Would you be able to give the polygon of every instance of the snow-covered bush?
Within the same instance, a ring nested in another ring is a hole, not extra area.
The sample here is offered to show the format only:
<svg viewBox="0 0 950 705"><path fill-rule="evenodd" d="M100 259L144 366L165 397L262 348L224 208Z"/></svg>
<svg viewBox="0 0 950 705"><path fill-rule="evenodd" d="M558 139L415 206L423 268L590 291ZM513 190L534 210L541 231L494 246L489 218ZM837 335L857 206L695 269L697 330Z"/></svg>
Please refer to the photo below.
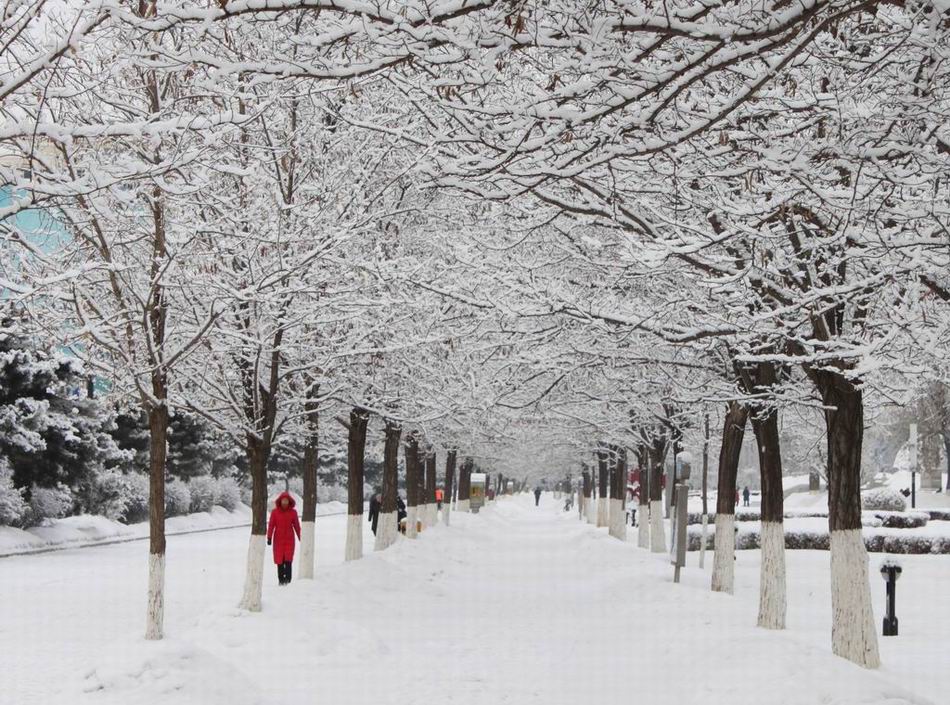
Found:
<svg viewBox="0 0 950 705"><path fill-rule="evenodd" d="M926 512L882 513L875 515L879 520L881 526L888 528L893 528L910 529L923 527L929 522L929 516Z"/></svg>
<svg viewBox="0 0 950 705"><path fill-rule="evenodd" d="M950 536L912 535L905 536L887 534L869 533L864 536L866 551L873 553L910 554L950 554ZM785 546L787 550L830 550L830 534L825 531L785 529ZM736 550L743 550L760 548L760 536L757 530L738 533L736 544ZM701 534L692 530L688 535L687 551L696 551L700 549ZM714 548L714 533L710 531L707 535L707 548Z"/></svg>
<svg viewBox="0 0 950 705"><path fill-rule="evenodd" d="M880 510L901 512L905 511L907 505L906 500L898 491L888 488L876 488L862 493L862 505L865 510Z"/></svg>
<svg viewBox="0 0 950 705"><path fill-rule="evenodd" d="M121 520L128 524L141 522L148 519L149 512L148 508L149 486L149 479L147 475L140 473L129 473L125 478L125 489L126 507Z"/></svg>
<svg viewBox="0 0 950 705"><path fill-rule="evenodd" d="M12 478L12 470L5 458L0 458L0 525L16 525L21 522L28 509L28 505L24 499L22 490L14 486Z"/></svg>
<svg viewBox="0 0 950 705"><path fill-rule="evenodd" d="M344 503L348 501L348 496L346 487L338 484L332 484L328 485L318 485L318 497L320 502L327 502L336 501Z"/></svg>
<svg viewBox="0 0 950 705"><path fill-rule="evenodd" d="M188 484L191 495L191 512L207 512L211 510L215 503L215 494L216 484L214 479L207 475L193 477Z"/></svg>
<svg viewBox="0 0 950 705"><path fill-rule="evenodd" d="M76 494L76 498L83 513L104 516L112 520L120 520L125 514L128 503L128 484L126 475L116 468L97 472L80 486Z"/></svg>
<svg viewBox="0 0 950 705"><path fill-rule="evenodd" d="M189 487L182 481L177 479L173 479L165 484L165 508L166 516L181 516L189 513L191 506L191 493Z"/></svg>
<svg viewBox="0 0 950 705"><path fill-rule="evenodd" d="M241 501L241 490L237 483L233 478L227 477L221 477L215 481L215 498L214 503L230 511L236 510Z"/></svg>
<svg viewBox="0 0 950 705"><path fill-rule="evenodd" d="M293 494L299 496L303 496L303 479L299 477L293 477L286 482L282 479L275 482L270 483L268 487L268 497L274 497L287 489Z"/></svg>
<svg viewBox="0 0 950 705"><path fill-rule="evenodd" d="M72 495L68 488L61 484L56 487L49 488L33 486L30 492L29 523L35 526L48 519L56 519L67 515L73 507L73 500Z"/></svg>

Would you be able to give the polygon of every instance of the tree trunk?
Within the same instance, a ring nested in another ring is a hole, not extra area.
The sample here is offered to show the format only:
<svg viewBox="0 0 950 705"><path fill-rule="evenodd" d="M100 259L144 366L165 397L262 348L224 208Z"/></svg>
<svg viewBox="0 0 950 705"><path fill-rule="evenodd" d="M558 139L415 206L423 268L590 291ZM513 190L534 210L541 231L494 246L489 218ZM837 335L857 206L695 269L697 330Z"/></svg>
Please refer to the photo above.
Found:
<svg viewBox="0 0 950 705"><path fill-rule="evenodd" d="M424 450L420 445L417 456L417 486L416 490L417 520L423 529L427 526L427 508L426 475L426 459Z"/></svg>
<svg viewBox="0 0 950 705"><path fill-rule="evenodd" d="M758 626L769 629L784 629L786 613L786 574L782 472L782 462L777 411L759 408L750 418L757 445L760 473L761 495L761 541L760 590L758 620Z"/></svg>
<svg viewBox="0 0 950 705"><path fill-rule="evenodd" d="M945 454L947 473L947 479L946 490L950 493L950 429L944 428L943 435L945 450Z"/></svg>
<svg viewBox="0 0 950 705"><path fill-rule="evenodd" d="M362 558L362 545L364 478L364 462L365 446L369 413L366 409L356 407L351 410L349 423L348 446L348 511L345 556L346 561L356 560Z"/></svg>
<svg viewBox="0 0 950 705"><path fill-rule="evenodd" d="M261 611L263 570L266 542L267 508L267 455L265 445L261 438L254 434L247 434L246 449L252 483L252 497L251 502L252 516L251 533L249 541L244 590L239 607L254 612Z"/></svg>
<svg viewBox="0 0 950 705"><path fill-rule="evenodd" d="M591 478L590 473L585 463L582 473L582 482L581 495L579 503L579 517L582 522L586 518L588 511L588 506L590 502L591 488Z"/></svg>
<svg viewBox="0 0 950 705"><path fill-rule="evenodd" d="M320 386L312 383L307 388L307 400L304 407L306 420L306 441L302 466L303 484L301 538L301 558L299 568L300 579L313 579L315 551L315 523L317 499L317 486L319 455L319 406L317 400Z"/></svg>
<svg viewBox="0 0 950 705"><path fill-rule="evenodd" d="M637 501L638 500L637 512L638 546L642 548L650 548L650 526L649 503L649 452L643 444L637 446L637 457L639 484Z"/></svg>
<svg viewBox="0 0 950 705"><path fill-rule="evenodd" d="M832 649L835 654L867 668L878 668L880 662L871 601L868 568L868 558L862 535L860 486L863 433L863 399L861 389L839 371L805 369L821 394L825 409L828 458L829 524L831 539L832 613Z"/></svg>
<svg viewBox="0 0 950 705"><path fill-rule="evenodd" d="M601 449L597 451L599 491L597 510L596 527L606 527L608 523L609 510L608 499L609 472L608 463L607 450Z"/></svg>
<svg viewBox="0 0 950 705"><path fill-rule="evenodd" d="M649 496L650 548L653 553L665 553L667 549L665 541L665 527L663 519L663 491L662 487L663 467L665 456L665 440L655 439L649 447L649 458L650 462L649 475Z"/></svg>
<svg viewBox="0 0 950 705"><path fill-rule="evenodd" d="M436 496L437 472L437 459L435 450L431 447L427 450L425 460L426 514L426 518L425 522L427 526L436 526L438 519L438 512Z"/></svg>
<svg viewBox="0 0 950 705"><path fill-rule="evenodd" d="M699 561L699 567L704 568L707 539L708 517L708 456L710 435L709 416L708 411L704 416L703 468L702 481L702 506L701 529L701 537Z"/></svg>
<svg viewBox="0 0 950 705"><path fill-rule="evenodd" d="M472 458L466 458L462 464L460 472L458 495L457 511L462 512L470 512L470 493L471 481L470 477L472 470Z"/></svg>
<svg viewBox="0 0 950 705"><path fill-rule="evenodd" d="M715 522L715 540L712 579L711 587L713 591L733 593L734 587L735 535L735 499L737 472L748 413L747 408L741 403L734 401L728 404L725 419L718 471L717 506Z"/></svg>
<svg viewBox="0 0 950 705"><path fill-rule="evenodd" d="M148 411L149 434L149 549L146 639L155 640L163 638L164 599L164 573L166 544L165 529L165 473L169 419L167 406L163 397L160 405L151 407Z"/></svg>
<svg viewBox="0 0 950 705"><path fill-rule="evenodd" d="M626 518L624 504L626 489L626 477L627 473L626 456L626 449L619 447L614 447L614 455L615 459L613 471L613 481L610 488L609 533L613 537L623 541L626 541Z"/></svg>
<svg viewBox="0 0 950 705"><path fill-rule="evenodd" d="M401 433L401 425L388 419L385 426L384 462L381 505L374 548L378 551L387 548L396 542L398 533L398 515L397 504L398 482L398 455Z"/></svg>
<svg viewBox="0 0 950 705"><path fill-rule="evenodd" d="M166 535L165 530L165 478L169 421L168 406L168 380L165 359L166 328L168 321L168 304L162 279L162 273L168 264L168 258L163 191L156 181L152 187L149 206L152 218L152 231L149 279L151 283L145 304L148 359L152 371L150 377L152 400L146 406L149 424L149 554L146 629L145 639L158 640L163 638ZM161 92L156 71L148 70L145 77L145 86L151 115L157 115L161 110ZM160 143L155 146L152 155L156 164L162 161ZM154 13L154 6L141 15Z"/></svg>
<svg viewBox="0 0 950 705"><path fill-rule="evenodd" d="M404 450L406 470L406 490L407 498L406 537L412 539L417 537L417 527L419 492L418 486L419 480L419 469L418 436L414 430L407 435Z"/></svg>
<svg viewBox="0 0 950 705"><path fill-rule="evenodd" d="M450 518L452 499L452 495L454 487L454 480L457 458L457 451L453 449L448 451L446 456L445 477L443 492L443 503L442 510L443 520L446 526L450 526Z"/></svg>

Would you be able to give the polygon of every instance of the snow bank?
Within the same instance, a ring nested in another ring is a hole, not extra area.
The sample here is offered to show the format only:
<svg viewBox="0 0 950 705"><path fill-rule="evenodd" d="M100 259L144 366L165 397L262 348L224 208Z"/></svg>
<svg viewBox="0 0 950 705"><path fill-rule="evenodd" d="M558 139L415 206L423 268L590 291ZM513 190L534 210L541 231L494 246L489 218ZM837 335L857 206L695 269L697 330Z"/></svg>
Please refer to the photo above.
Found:
<svg viewBox="0 0 950 705"><path fill-rule="evenodd" d="M828 502L828 496L826 491L811 493L813 492L804 491L791 494L784 499L783 505L785 509L800 509L804 510L823 509L827 512Z"/></svg>
<svg viewBox="0 0 950 705"><path fill-rule="evenodd" d="M68 547L81 547L114 541L123 541L147 538L149 531L148 521L127 525L100 516L80 515L51 521L46 525L23 530L12 527L0 526L0 557ZM166 534L172 535L197 531L231 528L250 525L251 511L247 505L239 504L233 512L216 505L208 512L199 512L186 515L166 518ZM317 505L317 517L346 514L347 505L337 500Z"/></svg>
<svg viewBox="0 0 950 705"><path fill-rule="evenodd" d="M0 557L42 550L49 550L66 547L80 547L113 541L133 540L147 537L149 532L148 522L126 525L100 516L80 515L52 521L45 526L34 527L25 531L9 527L0 527ZM250 508L242 504L232 512L215 505L210 512L200 512L166 519L166 534L171 535L188 532L241 526L250 524Z"/></svg>
<svg viewBox="0 0 950 705"><path fill-rule="evenodd" d="M258 705L266 702L259 684L255 684L237 667L205 650L191 644L166 639L147 647L136 646L114 651L108 659L87 674L81 686L85 694L107 692L114 702L145 703L161 703L165 705Z"/></svg>
<svg viewBox="0 0 950 705"><path fill-rule="evenodd" d="M124 525L101 516L79 515L51 521L45 526L34 527L24 531L11 527L0 527L0 555L17 553L73 544L88 544L124 538L135 538L139 536L138 525Z"/></svg>

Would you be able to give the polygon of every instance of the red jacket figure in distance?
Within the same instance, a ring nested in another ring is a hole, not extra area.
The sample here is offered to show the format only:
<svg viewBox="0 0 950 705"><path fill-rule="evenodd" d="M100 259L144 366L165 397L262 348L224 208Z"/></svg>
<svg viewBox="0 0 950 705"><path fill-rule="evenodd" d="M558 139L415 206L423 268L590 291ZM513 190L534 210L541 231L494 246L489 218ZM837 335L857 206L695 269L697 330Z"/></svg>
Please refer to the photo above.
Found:
<svg viewBox="0 0 950 705"><path fill-rule="evenodd" d="M301 534L301 530L298 515L295 509L295 501L291 495L285 491L278 496L275 502L275 506L270 515L267 533L267 539L268 545L272 545L274 562L277 566L279 585L285 585L291 582L291 569L295 546L295 533L298 540Z"/></svg>

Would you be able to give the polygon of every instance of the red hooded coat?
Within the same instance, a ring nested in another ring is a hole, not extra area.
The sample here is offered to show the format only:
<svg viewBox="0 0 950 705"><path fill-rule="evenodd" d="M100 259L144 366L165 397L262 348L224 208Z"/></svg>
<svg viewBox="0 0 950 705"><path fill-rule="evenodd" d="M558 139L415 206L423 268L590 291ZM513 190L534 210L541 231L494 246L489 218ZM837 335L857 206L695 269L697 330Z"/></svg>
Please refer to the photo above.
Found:
<svg viewBox="0 0 950 705"><path fill-rule="evenodd" d="M285 491L278 496L275 502L275 506L270 515L267 533L268 541L272 541L274 563L279 564L283 562L289 562L293 560L295 545L294 534L299 540L301 533L301 529L297 513L295 509L295 501L291 495ZM285 497L289 499L289 503L287 509L281 508L281 500Z"/></svg>

